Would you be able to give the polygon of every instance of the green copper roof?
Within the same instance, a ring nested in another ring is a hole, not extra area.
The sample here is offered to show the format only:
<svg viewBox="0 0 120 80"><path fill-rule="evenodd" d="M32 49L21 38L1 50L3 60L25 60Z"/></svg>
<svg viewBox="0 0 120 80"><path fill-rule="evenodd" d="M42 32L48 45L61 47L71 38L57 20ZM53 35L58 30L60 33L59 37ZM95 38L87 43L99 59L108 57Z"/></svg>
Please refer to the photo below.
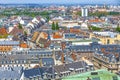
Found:
<svg viewBox="0 0 120 80"><path fill-rule="evenodd" d="M72 75L64 78L61 80L87 80L88 78L88 76L91 80L120 80L120 77L115 74L103 69L102 70L98 70L84 73L76 74L78 75ZM96 74L92 75L90 74L93 72L99 73L95 75ZM117 78L118 79L116 79L116 78Z"/></svg>

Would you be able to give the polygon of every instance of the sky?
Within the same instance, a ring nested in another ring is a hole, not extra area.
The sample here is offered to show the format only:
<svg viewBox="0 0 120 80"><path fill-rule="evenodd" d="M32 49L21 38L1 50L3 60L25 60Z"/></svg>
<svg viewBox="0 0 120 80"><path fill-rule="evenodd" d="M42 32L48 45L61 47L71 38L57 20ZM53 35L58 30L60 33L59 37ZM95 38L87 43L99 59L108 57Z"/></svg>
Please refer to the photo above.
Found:
<svg viewBox="0 0 120 80"><path fill-rule="evenodd" d="M120 0L0 0L0 3L19 3L17 4L24 3L38 3L36 4L43 3L67 3L65 4L69 3L73 3L84 4L120 4Z"/></svg>

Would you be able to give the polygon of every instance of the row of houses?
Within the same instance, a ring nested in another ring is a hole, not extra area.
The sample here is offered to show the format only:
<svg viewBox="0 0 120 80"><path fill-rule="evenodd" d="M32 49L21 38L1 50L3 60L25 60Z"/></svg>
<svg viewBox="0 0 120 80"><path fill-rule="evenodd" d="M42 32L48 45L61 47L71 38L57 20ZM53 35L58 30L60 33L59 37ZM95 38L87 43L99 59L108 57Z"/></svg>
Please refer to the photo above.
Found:
<svg viewBox="0 0 120 80"><path fill-rule="evenodd" d="M62 42L62 45L61 43L57 45L52 44L50 48L42 49L31 49L29 48L25 50L26 49L22 50L16 50L12 51L7 54L3 53L0 54L3 56L0 56L1 58L0 62L1 66L7 66L11 65L15 66L20 65L22 66L23 65L25 66L26 64L26 67L30 68L36 65L45 66L50 66L58 64L57 61L61 62L59 63L61 64L68 63L76 61L82 60L83 56L84 57L89 60L94 62L95 62L96 65L100 64L101 65L99 62L101 61L99 59L103 60L105 63L109 63L109 67L112 62L113 66L114 64L118 66L119 69L119 61L120 61L119 57L120 53L119 54L120 50L120 46L116 44L117 45L103 45L96 42L91 43L88 45L72 45L71 42ZM98 68L100 68L99 65ZM44 62L45 60L45 64Z"/></svg>
<svg viewBox="0 0 120 80"><path fill-rule="evenodd" d="M48 67L38 67L29 69L25 69L22 67L21 66L17 67L18 66L14 67L10 66L6 67L0 67L0 75L1 73L0 79L3 80L34 80L32 79L41 80L46 80L51 79L49 80L54 79L62 79L62 78L70 75L83 73L85 72L94 70L94 69L93 65L89 65L83 61L80 61L76 62L67 64L59 65Z"/></svg>

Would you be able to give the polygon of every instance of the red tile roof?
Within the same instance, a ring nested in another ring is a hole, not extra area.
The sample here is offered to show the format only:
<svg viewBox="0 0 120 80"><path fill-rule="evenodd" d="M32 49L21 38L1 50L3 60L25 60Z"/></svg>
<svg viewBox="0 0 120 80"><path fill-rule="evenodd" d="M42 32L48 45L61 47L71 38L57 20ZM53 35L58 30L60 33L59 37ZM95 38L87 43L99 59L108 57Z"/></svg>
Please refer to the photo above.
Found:
<svg viewBox="0 0 120 80"><path fill-rule="evenodd" d="M70 33L79 33L81 31L78 29L70 28Z"/></svg>
<svg viewBox="0 0 120 80"><path fill-rule="evenodd" d="M6 29L3 27L1 28L0 29L0 35L7 35L8 34Z"/></svg>
<svg viewBox="0 0 120 80"><path fill-rule="evenodd" d="M100 19L96 18L98 19L92 19L87 22L103 22L105 21Z"/></svg>
<svg viewBox="0 0 120 80"><path fill-rule="evenodd" d="M28 45L25 43L21 43L20 46L22 48L28 48Z"/></svg>
<svg viewBox="0 0 120 80"><path fill-rule="evenodd" d="M7 52L12 50L12 46L0 46L0 52Z"/></svg>
<svg viewBox="0 0 120 80"><path fill-rule="evenodd" d="M54 34L53 32L53 38L56 39L64 37L61 35L60 34L59 32L55 32Z"/></svg>

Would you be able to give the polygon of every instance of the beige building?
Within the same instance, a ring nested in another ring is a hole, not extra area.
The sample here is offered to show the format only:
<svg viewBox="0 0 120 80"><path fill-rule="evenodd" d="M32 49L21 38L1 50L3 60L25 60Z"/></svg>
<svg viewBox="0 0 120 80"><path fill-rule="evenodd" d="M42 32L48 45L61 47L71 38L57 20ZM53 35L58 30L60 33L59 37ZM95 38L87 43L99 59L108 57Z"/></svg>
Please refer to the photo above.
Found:
<svg viewBox="0 0 120 80"><path fill-rule="evenodd" d="M62 21L61 24L61 26L70 27L79 26L79 23L76 21Z"/></svg>
<svg viewBox="0 0 120 80"><path fill-rule="evenodd" d="M112 72L116 72L120 70L120 62L114 62L116 63L112 62L109 62L109 61L108 57L102 56L104 55L94 54L94 57L93 55L92 61L94 65L97 69L107 69Z"/></svg>
<svg viewBox="0 0 120 80"><path fill-rule="evenodd" d="M120 40L120 34L119 33L109 32L92 32L94 33L90 33L90 38L96 38L100 40L102 44L115 44L117 40Z"/></svg>
<svg viewBox="0 0 120 80"><path fill-rule="evenodd" d="M77 21L71 20L67 20L55 19L56 20L51 20L50 19L49 24L52 24L54 22L55 23L59 23L61 27L62 26L67 27L69 28L70 26L70 28L76 26L80 26L79 22Z"/></svg>

